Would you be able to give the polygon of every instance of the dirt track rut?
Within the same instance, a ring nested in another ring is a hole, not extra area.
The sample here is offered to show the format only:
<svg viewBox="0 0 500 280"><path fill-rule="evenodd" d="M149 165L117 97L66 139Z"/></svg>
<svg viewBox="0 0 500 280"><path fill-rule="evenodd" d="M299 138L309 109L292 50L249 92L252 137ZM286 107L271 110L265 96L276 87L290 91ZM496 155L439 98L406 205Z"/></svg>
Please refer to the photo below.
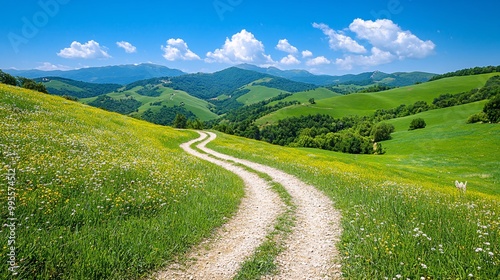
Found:
<svg viewBox="0 0 500 280"><path fill-rule="evenodd" d="M333 208L331 200L314 187L305 183L293 176L275 168L226 155L206 148L207 144L215 139L216 135L210 132L199 132L200 137L181 145L183 149L194 155L219 165L239 175L245 181L247 194L241 204L239 211L233 219L220 229L215 241L208 241L210 245L208 250L204 250L202 245L195 248L189 257L197 259L192 263L184 265L174 265L159 275L158 279L229 279L234 276L242 261L257 247L271 227L276 217L284 207L276 194L271 191L267 183L256 175L228 162L233 161L251 168L256 171L268 174L274 181L282 185L292 197L296 207L296 224L286 243L284 252L277 257L278 274L264 277L264 279L341 279L340 264L338 252L335 246L340 237L341 232L340 221L340 213ZM202 141L196 146L204 152L214 157L191 150L190 145ZM241 242L248 239L250 245L241 246ZM245 204L254 205L249 207Z"/></svg>

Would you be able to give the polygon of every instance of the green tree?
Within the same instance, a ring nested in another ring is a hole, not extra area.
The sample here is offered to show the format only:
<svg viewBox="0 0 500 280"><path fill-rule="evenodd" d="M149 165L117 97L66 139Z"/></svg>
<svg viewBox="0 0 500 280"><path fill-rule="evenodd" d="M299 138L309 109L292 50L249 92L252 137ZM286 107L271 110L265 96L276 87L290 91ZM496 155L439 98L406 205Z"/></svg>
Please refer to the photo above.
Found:
<svg viewBox="0 0 500 280"><path fill-rule="evenodd" d="M310 98L309 101L310 104L316 104L315 99L314 98Z"/></svg>
<svg viewBox="0 0 500 280"><path fill-rule="evenodd" d="M182 114L177 114L173 122L173 126L176 128L180 128L182 129L187 127L187 118Z"/></svg>
<svg viewBox="0 0 500 280"><path fill-rule="evenodd" d="M20 86L27 89L34 90L44 93L48 93L47 89L46 89L44 84L40 83L42 82L37 83L33 80L21 77L20 80Z"/></svg>
<svg viewBox="0 0 500 280"><path fill-rule="evenodd" d="M420 118L415 118L417 119L413 119L411 122L409 130L412 130L424 128L426 127L426 123L425 123L424 119Z"/></svg>
<svg viewBox="0 0 500 280"><path fill-rule="evenodd" d="M376 124L372 129L371 136L373 137L373 141L377 142L391 139L390 133L391 134L395 130L394 125L381 122L381 123Z"/></svg>
<svg viewBox="0 0 500 280"><path fill-rule="evenodd" d="M3 83L8 85L17 86L17 79L11 75L0 70L0 83Z"/></svg>
<svg viewBox="0 0 500 280"><path fill-rule="evenodd" d="M497 95L492 99L484 106L483 111L487 116L490 122L495 123L496 123L500 122L500 95Z"/></svg>

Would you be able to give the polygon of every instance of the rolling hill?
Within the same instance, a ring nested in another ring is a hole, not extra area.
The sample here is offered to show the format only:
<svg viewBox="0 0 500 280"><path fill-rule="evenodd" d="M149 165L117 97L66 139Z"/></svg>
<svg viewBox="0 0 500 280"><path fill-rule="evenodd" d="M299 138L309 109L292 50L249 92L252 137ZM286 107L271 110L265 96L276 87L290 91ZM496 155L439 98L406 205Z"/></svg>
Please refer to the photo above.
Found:
<svg viewBox="0 0 500 280"><path fill-rule="evenodd" d="M178 90L182 90L196 97L207 100L216 98L222 95L230 95L235 91L253 82L266 78L269 79L260 81L261 85L285 91L294 92L315 88L316 86L306 83L296 82L281 78L248 70L241 69L236 67L232 67L210 74L203 73L191 74L170 78L168 86Z"/></svg>
<svg viewBox="0 0 500 280"><path fill-rule="evenodd" d="M212 164L187 155L178 145L195 137L197 133L176 130L90 107L55 96L0 84L0 176L5 179L8 172L15 172L15 184L8 192L15 196L15 216L23 220L16 224L15 252L20 269L17 277L3 271L0 279L20 278L25 279L141 279L145 274L162 267L167 262L207 237L236 211L243 193L243 182L235 175ZM7 205L7 185L1 190L0 203ZM10 252L4 246L0 251L4 257ZM7 240L8 230L2 230L0 235ZM3 211L2 216L6 219L7 211Z"/></svg>
<svg viewBox="0 0 500 280"><path fill-rule="evenodd" d="M431 104L432 100L442 94L449 93L453 94L471 90L471 89L482 87L489 78L499 73L492 73L470 76L452 77L430 82L373 93L359 93L322 99L320 99L314 104L304 103L297 105L284 108L258 119L257 124L274 123L281 119L293 116L301 116L319 114L326 114L335 117L340 117L350 115L354 115L365 116L373 113L378 109L387 109L396 107L402 104L412 104L417 101L425 101ZM293 96L288 98L293 100Z"/></svg>
<svg viewBox="0 0 500 280"><path fill-rule="evenodd" d="M116 84L101 84L82 82L64 78L58 77L44 77L33 79L37 82L42 82L45 86L48 92L51 94L62 96L70 96L78 98L86 98L93 97L115 91L122 87L122 85Z"/></svg>
<svg viewBox="0 0 500 280"><path fill-rule="evenodd" d="M395 87L400 86L406 86L421 82L425 82L437 74L422 72L398 72L390 74L384 73L379 71L369 72L358 74L351 74L339 76L321 75L316 75L304 70L283 70L273 67L264 68L248 64L242 64L235 66L242 69L243 69L271 75L288 79L294 81L314 84L320 86L324 86L338 84L349 84L362 85L362 86L380 83Z"/></svg>
<svg viewBox="0 0 500 280"><path fill-rule="evenodd" d="M198 118L203 121L207 121L218 117L217 115L209 110L210 106L208 102L190 95L183 91L177 90L160 85L155 88L158 90L157 96L147 96L140 93L146 86L138 86L128 90L109 93L106 95L116 100L123 100L128 98L132 98L136 100L140 103L135 111L130 114L132 116L140 117L142 113L150 109L154 112L159 111L164 106L171 108L175 106L180 106L193 113ZM79 100L83 103L87 104L91 103L97 99L96 97Z"/></svg>

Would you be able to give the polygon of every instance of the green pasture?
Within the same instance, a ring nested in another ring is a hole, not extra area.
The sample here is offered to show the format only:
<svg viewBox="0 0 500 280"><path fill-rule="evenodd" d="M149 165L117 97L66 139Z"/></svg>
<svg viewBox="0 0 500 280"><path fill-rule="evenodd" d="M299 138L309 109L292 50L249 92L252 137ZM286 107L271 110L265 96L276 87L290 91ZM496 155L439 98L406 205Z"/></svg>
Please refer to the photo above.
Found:
<svg viewBox="0 0 500 280"><path fill-rule="evenodd" d="M12 230L3 226L0 230L1 241L0 258L4 260L0 274L0 279L140 279L165 266L177 256L182 255L192 246L208 236L235 212L243 193L243 183L239 177L221 168L191 156L179 148L180 144L196 137L197 133L175 130L87 106L58 97L0 84L0 202L1 208L0 217L5 224L8 218L16 218L14 254L18 268L16 278L8 270L7 260L13 249L7 243ZM8 210L8 201L12 201L15 196L15 210ZM14 185L9 188L7 183L12 181Z"/></svg>
<svg viewBox="0 0 500 280"><path fill-rule="evenodd" d="M321 114L327 114L336 117L340 117L350 115L359 115L361 116L373 114L377 109L387 109L394 108L402 104L409 105L419 101L425 101L432 104L433 99L442 94L449 93L454 94L482 87L489 78L499 74L497 73L447 78L425 83L373 93L358 93L347 95L333 97L319 100L314 104L305 103L284 108L263 117L256 122L259 124L274 123L281 119L294 116Z"/></svg>
<svg viewBox="0 0 500 280"><path fill-rule="evenodd" d="M257 141L221 134L209 147L219 151L283 169L316 186L332 198L334 205L342 211L343 234L338 246L340 250L344 278L352 279L500 279L500 160L500 127L496 124L465 124L468 116L481 110L485 101L465 105L430 111L416 115L388 121L397 127L392 140L381 142L387 153L383 155L352 155L314 149L281 147ZM428 125L424 129L408 131L411 120L417 117L423 118ZM466 193L459 192L454 185L455 180L468 183Z"/></svg>

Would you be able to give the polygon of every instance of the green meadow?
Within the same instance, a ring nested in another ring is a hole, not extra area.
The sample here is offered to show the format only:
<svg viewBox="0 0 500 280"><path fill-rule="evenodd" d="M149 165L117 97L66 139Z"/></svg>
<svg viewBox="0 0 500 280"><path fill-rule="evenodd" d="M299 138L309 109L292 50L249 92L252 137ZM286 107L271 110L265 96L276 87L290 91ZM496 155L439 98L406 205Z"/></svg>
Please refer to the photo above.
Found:
<svg viewBox="0 0 500 280"><path fill-rule="evenodd" d="M155 97L141 95L136 92L143 87L139 86L127 91L121 92L114 92L107 95L116 99L125 98L126 96L130 96L143 104L139 109L138 115L149 109L157 111L163 106L171 107L176 106L183 106L188 110L194 113L200 120L205 121L217 118L217 115L208 109L208 102L192 96L183 91L173 89L165 87L160 87L161 93L159 96ZM95 100L96 97L92 98L81 99L80 102L87 104ZM156 102L161 103L156 106L151 104Z"/></svg>
<svg viewBox="0 0 500 280"><path fill-rule="evenodd" d="M284 108L263 117L258 120L258 124L274 123L281 119L293 116L299 116L313 114L326 114L335 117L340 117L348 115L358 115L363 116L372 114L378 109L388 109L396 107L402 104L410 105L418 101L425 101L432 104L433 99L442 94L449 93L453 94L468 91L472 89L482 87L489 78L499 74L497 73L447 78L425 83L374 93L359 93L322 99L318 98L316 104L305 103Z"/></svg>
<svg viewBox="0 0 500 280"><path fill-rule="evenodd" d="M9 218L17 219L16 228L1 227L0 232L2 243L0 257L3 261L0 279L12 279L6 260L14 253L18 266L16 279L138 279L164 266L175 257L181 255L193 245L198 243L235 212L243 193L243 182L235 175L216 166L188 155L178 145L197 136L194 132L178 131L84 105L61 98L1 84L0 89L0 199L2 224ZM15 237L14 250L6 243L13 231ZM14 208L7 211L13 196Z"/></svg>
<svg viewBox="0 0 500 280"><path fill-rule="evenodd" d="M342 238L338 245L342 256L343 274L348 279L498 279L500 275L500 150L500 127L495 124L465 124L469 115L481 111L485 101L449 108L429 111L416 115L389 121L397 127L392 140L381 142L388 151L383 155L358 155L344 154L314 149L280 147L257 141L219 134L217 139L209 145L212 149L283 169L316 186L332 198L335 206L341 210L343 230ZM419 116L427 122L427 128L408 131L411 120ZM467 182L467 193L461 193L455 187L454 180Z"/></svg>
<svg viewBox="0 0 500 280"><path fill-rule="evenodd" d="M238 98L237 97L237 101L245 105L249 105L257 103L277 96L282 93L289 93L287 92L282 90L271 88L265 86L255 85L251 85L243 87L243 89L247 89L251 91L248 93Z"/></svg>

